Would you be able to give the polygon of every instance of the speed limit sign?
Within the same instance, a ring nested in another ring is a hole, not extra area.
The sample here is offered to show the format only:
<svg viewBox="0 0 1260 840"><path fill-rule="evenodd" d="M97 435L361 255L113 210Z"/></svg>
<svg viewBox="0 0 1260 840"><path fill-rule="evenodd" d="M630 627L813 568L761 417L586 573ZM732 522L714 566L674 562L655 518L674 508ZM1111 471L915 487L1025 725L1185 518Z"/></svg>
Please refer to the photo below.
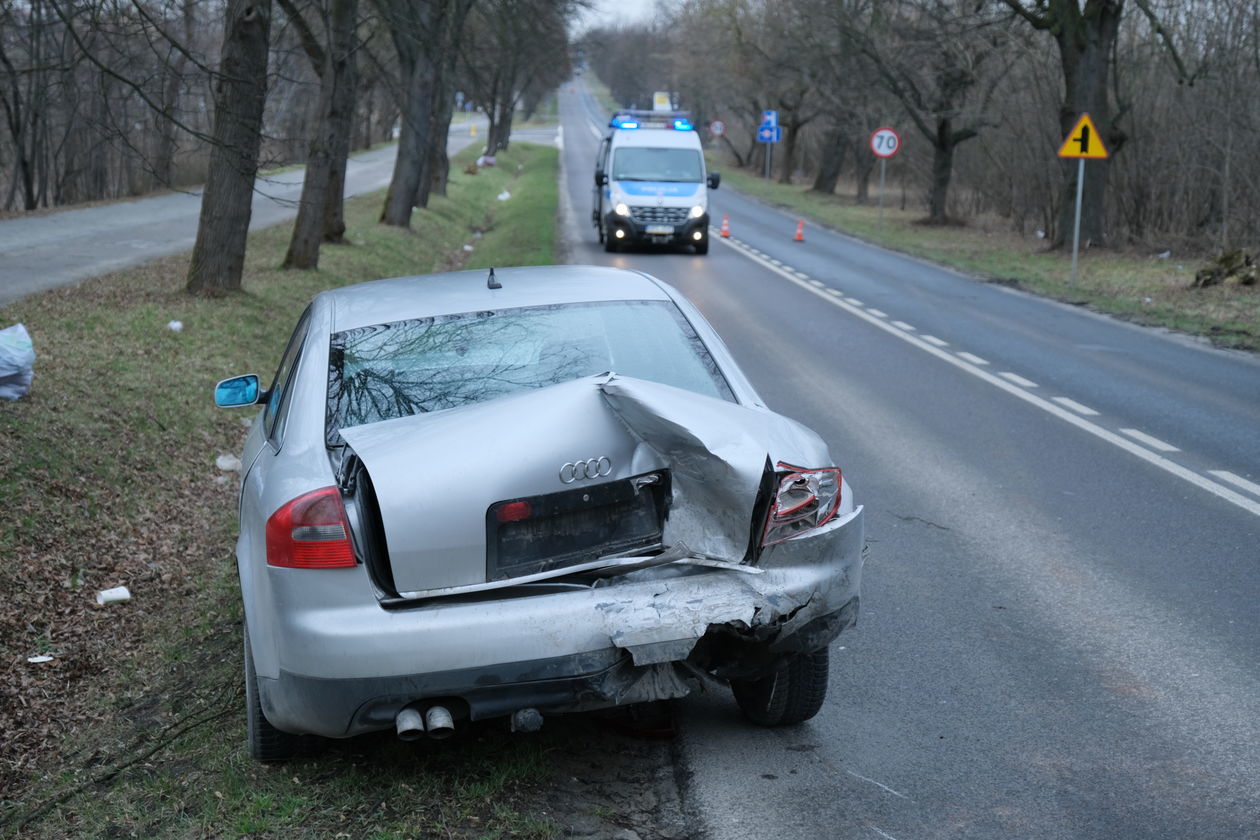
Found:
<svg viewBox="0 0 1260 840"><path fill-rule="evenodd" d="M873 153L882 158L890 158L898 152L900 147L900 136L893 128L883 127L874 131L870 138L870 146Z"/></svg>

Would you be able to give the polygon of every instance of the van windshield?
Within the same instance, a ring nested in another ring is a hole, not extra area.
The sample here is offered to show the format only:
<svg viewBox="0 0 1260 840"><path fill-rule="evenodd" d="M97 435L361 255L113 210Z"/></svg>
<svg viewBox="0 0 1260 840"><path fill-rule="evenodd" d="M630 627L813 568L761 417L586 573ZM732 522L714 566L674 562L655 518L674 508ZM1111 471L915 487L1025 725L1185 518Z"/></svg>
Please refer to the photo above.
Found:
<svg viewBox="0 0 1260 840"><path fill-rule="evenodd" d="M617 181L698 182L703 181L703 165L699 151L692 149L632 147L622 147L614 151L611 179Z"/></svg>

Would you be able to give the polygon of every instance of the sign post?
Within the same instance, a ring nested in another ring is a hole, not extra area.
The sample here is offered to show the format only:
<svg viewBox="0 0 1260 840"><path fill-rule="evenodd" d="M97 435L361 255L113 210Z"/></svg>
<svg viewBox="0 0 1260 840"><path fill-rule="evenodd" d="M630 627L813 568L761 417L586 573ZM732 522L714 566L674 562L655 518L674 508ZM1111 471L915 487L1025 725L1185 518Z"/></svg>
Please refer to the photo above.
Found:
<svg viewBox="0 0 1260 840"><path fill-rule="evenodd" d="M757 131L757 141L767 144L765 158L764 176L767 180L771 178L772 170L772 159L774 144L781 141L781 128L778 123L778 110L762 110L763 119Z"/></svg>
<svg viewBox="0 0 1260 840"><path fill-rule="evenodd" d="M1071 283L1076 286L1078 279L1079 243L1082 211L1085 164L1087 159L1105 159L1109 157L1109 153L1102 141L1094 124L1088 113L1083 113L1059 149L1058 156L1065 159L1078 159L1077 184L1075 203Z"/></svg>
<svg viewBox="0 0 1260 840"><path fill-rule="evenodd" d="M887 127L881 127L872 133L870 140L870 147L873 153L880 158L880 187L879 210L879 223L882 229L883 221L883 213L887 159L893 157L900 149L900 136L894 129Z"/></svg>

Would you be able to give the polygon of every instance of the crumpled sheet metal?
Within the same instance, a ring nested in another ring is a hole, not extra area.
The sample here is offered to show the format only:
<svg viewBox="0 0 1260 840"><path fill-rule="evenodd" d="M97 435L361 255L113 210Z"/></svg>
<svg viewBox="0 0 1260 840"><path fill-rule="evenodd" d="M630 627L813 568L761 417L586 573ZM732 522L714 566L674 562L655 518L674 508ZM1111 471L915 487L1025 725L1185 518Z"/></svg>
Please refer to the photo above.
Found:
<svg viewBox="0 0 1260 840"><path fill-rule="evenodd" d="M804 467L832 467L827 447L815 433L792 420L766 410L747 407L657 383L612 374L598 385L608 404L637 439L656 452L672 471L673 506L662 538L666 548L685 546L693 555L737 564L748 552L754 503L767 466L786 463Z"/></svg>

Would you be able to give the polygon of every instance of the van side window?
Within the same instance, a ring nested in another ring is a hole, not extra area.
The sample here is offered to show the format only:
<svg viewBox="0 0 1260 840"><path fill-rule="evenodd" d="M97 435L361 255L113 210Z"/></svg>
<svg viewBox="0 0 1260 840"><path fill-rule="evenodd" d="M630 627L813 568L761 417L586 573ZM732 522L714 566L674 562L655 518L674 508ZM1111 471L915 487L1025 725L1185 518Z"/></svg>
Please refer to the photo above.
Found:
<svg viewBox="0 0 1260 840"><path fill-rule="evenodd" d="M273 380L264 411L264 430L269 438L277 447L282 439L285 424L283 418L287 412L293 377L310 322L310 309L308 308L303 314L289 341Z"/></svg>

